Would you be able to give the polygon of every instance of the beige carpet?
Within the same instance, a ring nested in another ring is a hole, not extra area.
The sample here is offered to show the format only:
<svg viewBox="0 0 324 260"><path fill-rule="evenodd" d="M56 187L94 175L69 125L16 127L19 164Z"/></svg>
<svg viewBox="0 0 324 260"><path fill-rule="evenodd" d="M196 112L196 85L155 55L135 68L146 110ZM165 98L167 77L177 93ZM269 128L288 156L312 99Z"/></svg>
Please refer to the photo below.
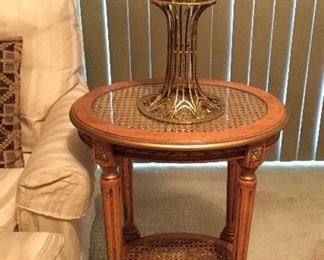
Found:
<svg viewBox="0 0 324 260"><path fill-rule="evenodd" d="M249 250L249 260L324 260L324 165L318 166L311 164L301 167L290 164L286 166L263 166L258 172L258 183ZM161 232L175 232L179 231L203 233L211 235L218 235L225 223L225 184L226 176L224 167L215 164L205 165L137 164L135 168L135 209L136 222L143 235ZM97 190L97 216L92 231L90 260L106 260L100 196Z"/></svg>

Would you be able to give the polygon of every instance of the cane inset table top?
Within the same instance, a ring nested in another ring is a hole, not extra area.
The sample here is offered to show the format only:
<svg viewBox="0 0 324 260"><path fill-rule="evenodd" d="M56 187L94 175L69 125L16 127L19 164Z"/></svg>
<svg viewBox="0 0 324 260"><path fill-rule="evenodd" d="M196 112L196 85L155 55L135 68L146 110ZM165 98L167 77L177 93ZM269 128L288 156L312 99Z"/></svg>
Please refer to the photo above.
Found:
<svg viewBox="0 0 324 260"><path fill-rule="evenodd" d="M137 108L137 101L145 95L157 93L162 86L161 82L151 81L129 81L117 83L96 89L81 98L74 104L70 114L72 122L82 131L117 144L122 144L137 147L146 147L163 149L176 148L183 150L192 150L234 147L259 141L271 136L281 130L286 120L286 111L280 101L271 95L259 89L241 84L212 80L201 80L200 84L204 93L216 95L225 102L225 114L211 121L202 123L185 125L162 122L151 119L142 114Z"/></svg>
<svg viewBox="0 0 324 260"><path fill-rule="evenodd" d="M225 131L223 130L238 128L252 123L264 117L267 112L267 104L256 96L243 91L222 86L206 85L201 85L203 91L207 94L213 94L224 100L226 114L210 121L196 124L173 124L155 120L143 115L136 107L136 103L140 98L149 94L157 94L162 85L160 84L153 84L151 85L139 85L127 88L118 89L104 94L95 99L92 105L92 111L95 115L111 124L114 124L126 128L157 132L163 132L178 133L185 132L189 133L198 132Z"/></svg>

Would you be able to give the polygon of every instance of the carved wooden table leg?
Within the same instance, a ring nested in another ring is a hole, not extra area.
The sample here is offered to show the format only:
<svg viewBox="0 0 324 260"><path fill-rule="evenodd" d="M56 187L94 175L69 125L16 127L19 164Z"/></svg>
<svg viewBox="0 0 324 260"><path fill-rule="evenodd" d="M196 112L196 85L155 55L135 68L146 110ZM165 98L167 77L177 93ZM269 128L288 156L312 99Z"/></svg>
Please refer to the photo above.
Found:
<svg viewBox="0 0 324 260"><path fill-rule="evenodd" d="M115 157L111 148L100 144L94 144L94 157L97 163L99 164L103 171L101 178L101 188L103 204L104 214L105 227L106 241L107 253L110 260L121 260L123 257L123 244L122 225L121 221L122 217L121 206L121 186L120 175L117 169L117 162Z"/></svg>
<svg viewBox="0 0 324 260"><path fill-rule="evenodd" d="M252 217L255 195L256 188L257 182L255 173L257 168L263 163L264 159L265 148L265 144L258 144L247 147L245 157L243 160L238 161L240 170L236 190L236 207L234 219L235 219L235 230L233 246L234 260L247 260L248 247Z"/></svg>
<svg viewBox="0 0 324 260"><path fill-rule="evenodd" d="M239 175L240 168L238 162L235 160L231 161L228 161L227 176L227 194L226 225L221 234L221 238L226 241L232 243L234 239L234 234L235 226L234 217L235 205L236 197L235 195L236 187Z"/></svg>
<svg viewBox="0 0 324 260"><path fill-rule="evenodd" d="M236 206L237 210L236 215L234 246L234 260L245 260L247 257L248 245L252 216L256 186L256 182L255 169L251 169L243 167L241 169L237 190L237 201Z"/></svg>
<svg viewBox="0 0 324 260"><path fill-rule="evenodd" d="M140 234L134 222L133 203L133 166L132 161L128 158L122 156L119 160L119 169L122 181L122 194L124 214L124 221L123 234L126 242L139 238Z"/></svg>

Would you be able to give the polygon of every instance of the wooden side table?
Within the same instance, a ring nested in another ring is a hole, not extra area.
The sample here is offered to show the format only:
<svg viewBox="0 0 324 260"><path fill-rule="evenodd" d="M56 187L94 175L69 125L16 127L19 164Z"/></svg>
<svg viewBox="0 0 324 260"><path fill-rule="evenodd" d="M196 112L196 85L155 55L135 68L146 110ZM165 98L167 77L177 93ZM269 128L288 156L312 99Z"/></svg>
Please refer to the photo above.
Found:
<svg viewBox="0 0 324 260"><path fill-rule="evenodd" d="M225 114L217 119L204 123L189 125L172 124L157 121L147 118L138 111L136 103L144 95L157 92L161 85L158 81L127 81L95 89L76 101L71 110L70 115L72 121L79 131L81 138L92 146L94 159L101 167L103 171L101 182L108 256L110 260L157 259L229 259L242 260L247 258L248 244L256 185L255 171L263 163L266 150L275 143L286 121L286 109L275 97L259 89L236 83L212 80L200 80L201 86L206 93L216 94L226 102ZM228 160L227 204L226 225L219 239L204 235L182 233L155 235L141 238L134 222L132 190L132 160L176 162L206 162Z"/></svg>

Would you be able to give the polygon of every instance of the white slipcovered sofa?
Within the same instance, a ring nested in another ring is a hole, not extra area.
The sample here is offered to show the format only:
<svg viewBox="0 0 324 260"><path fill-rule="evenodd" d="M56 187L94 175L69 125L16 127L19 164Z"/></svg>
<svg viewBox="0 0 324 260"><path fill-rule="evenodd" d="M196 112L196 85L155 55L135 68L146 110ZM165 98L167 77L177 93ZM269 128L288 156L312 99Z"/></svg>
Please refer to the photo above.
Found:
<svg viewBox="0 0 324 260"><path fill-rule="evenodd" d="M80 140L76 130L70 122L68 113L73 102L88 91L82 75L83 57L83 48L78 15L77 0L0 0L0 37L14 37L19 36L23 38L20 97L20 120L22 132L21 140L24 158L24 168L0 169L0 260L55 259L87 259L90 242L90 232L95 213L93 199L94 170L95 166L91 158L91 149Z"/></svg>

